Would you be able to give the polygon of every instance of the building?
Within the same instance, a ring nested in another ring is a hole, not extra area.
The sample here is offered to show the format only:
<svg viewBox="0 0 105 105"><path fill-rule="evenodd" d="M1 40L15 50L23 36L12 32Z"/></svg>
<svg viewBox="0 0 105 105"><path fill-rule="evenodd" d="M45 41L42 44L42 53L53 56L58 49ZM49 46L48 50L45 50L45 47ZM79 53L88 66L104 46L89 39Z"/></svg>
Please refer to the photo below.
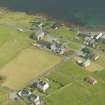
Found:
<svg viewBox="0 0 105 105"><path fill-rule="evenodd" d="M32 94L32 95L29 96L29 100L34 104L32 105L40 105L41 104L40 99L40 97Z"/></svg>
<svg viewBox="0 0 105 105"><path fill-rule="evenodd" d="M94 85L98 82L97 81L95 78L91 77L87 77L83 79L85 80L85 81L93 85Z"/></svg>
<svg viewBox="0 0 105 105"><path fill-rule="evenodd" d="M86 67L90 66L91 62L89 59L87 60L85 60L82 65L85 67Z"/></svg>
<svg viewBox="0 0 105 105"><path fill-rule="evenodd" d="M53 52L61 55L64 54L65 50L64 46L60 44L56 43L55 43L51 45L51 49Z"/></svg>
<svg viewBox="0 0 105 105"><path fill-rule="evenodd" d="M37 88L42 91L45 92L48 90L49 86L50 85L46 82L41 80L42 81L38 81L37 84Z"/></svg>
<svg viewBox="0 0 105 105"><path fill-rule="evenodd" d="M17 94L18 96L23 97L27 97L31 95L32 94L30 90L25 88L23 90L19 90Z"/></svg>
<svg viewBox="0 0 105 105"><path fill-rule="evenodd" d="M37 35L37 40L43 40L43 39L45 35L45 33L41 31L42 32L38 32Z"/></svg>
<svg viewBox="0 0 105 105"><path fill-rule="evenodd" d="M96 40L99 40L103 35L101 32L100 34L96 36Z"/></svg>

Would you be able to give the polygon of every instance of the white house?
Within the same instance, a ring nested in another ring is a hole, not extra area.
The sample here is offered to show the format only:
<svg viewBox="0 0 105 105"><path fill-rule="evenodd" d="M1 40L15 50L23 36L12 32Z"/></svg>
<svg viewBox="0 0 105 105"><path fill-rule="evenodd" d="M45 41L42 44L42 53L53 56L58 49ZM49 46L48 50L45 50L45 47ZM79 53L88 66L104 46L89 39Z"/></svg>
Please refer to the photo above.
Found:
<svg viewBox="0 0 105 105"><path fill-rule="evenodd" d="M35 105L40 105L41 104L40 99L40 97L32 94L29 98L30 101Z"/></svg>
<svg viewBox="0 0 105 105"><path fill-rule="evenodd" d="M44 32L40 32L38 33L37 34L37 40L42 40L44 38L45 34Z"/></svg>
<svg viewBox="0 0 105 105"><path fill-rule="evenodd" d="M38 83L37 81L37 88L42 91L45 92L47 92L45 91L49 88L49 84L47 82L43 81L39 81Z"/></svg>
<svg viewBox="0 0 105 105"><path fill-rule="evenodd" d="M84 60L83 65L84 67L88 67L91 63L91 61L89 59L85 61Z"/></svg>
<svg viewBox="0 0 105 105"><path fill-rule="evenodd" d="M59 53L60 55L64 54L65 50L65 49L62 45L58 44L52 44L51 46L51 50L55 53Z"/></svg>
<svg viewBox="0 0 105 105"><path fill-rule="evenodd" d="M103 36L103 34L101 32L100 34L96 36L96 40L97 40Z"/></svg>

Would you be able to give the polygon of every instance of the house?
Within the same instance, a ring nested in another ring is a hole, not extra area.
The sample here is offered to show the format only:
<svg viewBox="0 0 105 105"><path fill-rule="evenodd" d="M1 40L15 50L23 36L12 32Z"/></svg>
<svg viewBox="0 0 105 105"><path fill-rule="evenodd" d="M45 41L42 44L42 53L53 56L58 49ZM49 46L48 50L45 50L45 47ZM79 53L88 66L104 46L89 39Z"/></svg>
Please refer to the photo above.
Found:
<svg viewBox="0 0 105 105"><path fill-rule="evenodd" d="M30 90L25 88L23 90L19 90L17 94L18 96L23 97L27 97L31 95L32 94Z"/></svg>
<svg viewBox="0 0 105 105"><path fill-rule="evenodd" d="M103 36L103 34L101 32L100 34L96 36L96 40L97 40Z"/></svg>
<svg viewBox="0 0 105 105"><path fill-rule="evenodd" d="M32 105L40 105L41 104L40 99L40 97L32 94L32 95L29 96L29 100L34 104Z"/></svg>
<svg viewBox="0 0 105 105"><path fill-rule="evenodd" d="M90 66L91 62L88 58L87 60L84 61L82 65L85 67L86 67Z"/></svg>
<svg viewBox="0 0 105 105"><path fill-rule="evenodd" d="M51 45L51 49L53 52L61 55L64 54L65 50L64 46L60 44L56 43L54 43Z"/></svg>
<svg viewBox="0 0 105 105"><path fill-rule="evenodd" d="M42 91L45 92L46 92L49 87L49 84L46 82L41 80L37 82L37 88Z"/></svg>
<svg viewBox="0 0 105 105"><path fill-rule="evenodd" d="M85 80L85 81L93 85L94 85L98 82L97 81L95 78L91 77L87 77L83 79Z"/></svg>
<svg viewBox="0 0 105 105"><path fill-rule="evenodd" d="M37 40L43 40L43 39L45 35L46 34L42 31L41 31L37 33Z"/></svg>

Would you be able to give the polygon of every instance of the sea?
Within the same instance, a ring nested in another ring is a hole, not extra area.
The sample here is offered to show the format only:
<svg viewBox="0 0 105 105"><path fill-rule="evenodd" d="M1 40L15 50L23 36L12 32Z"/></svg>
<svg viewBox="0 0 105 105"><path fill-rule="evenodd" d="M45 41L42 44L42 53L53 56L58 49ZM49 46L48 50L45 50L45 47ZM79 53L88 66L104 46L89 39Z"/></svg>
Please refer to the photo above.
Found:
<svg viewBox="0 0 105 105"><path fill-rule="evenodd" d="M36 14L39 13L47 14L50 17L57 19L62 20L68 23L75 24L82 26L89 27L105 27L105 0L0 0L0 7L4 7L8 9L16 11L20 11L30 13Z"/></svg>

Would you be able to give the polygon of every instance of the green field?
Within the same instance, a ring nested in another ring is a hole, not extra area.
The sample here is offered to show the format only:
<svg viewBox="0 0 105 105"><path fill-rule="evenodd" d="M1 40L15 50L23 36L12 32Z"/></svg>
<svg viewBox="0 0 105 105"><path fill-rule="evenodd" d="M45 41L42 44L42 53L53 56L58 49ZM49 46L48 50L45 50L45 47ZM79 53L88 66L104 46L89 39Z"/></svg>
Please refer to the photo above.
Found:
<svg viewBox="0 0 105 105"><path fill-rule="evenodd" d="M46 76L51 82L52 83L51 87L48 92L49 95L46 97L48 105L104 105L105 103L104 96L105 98L105 72L104 70L99 72L95 72L93 73L87 72L71 62L72 61L67 61L59 67L58 66L57 70ZM84 77L88 76L90 75L96 78L98 82L97 84L93 86L87 83L83 80L84 78ZM54 86L55 85L57 86Z"/></svg>
<svg viewBox="0 0 105 105"><path fill-rule="evenodd" d="M27 85L28 81L29 83L31 79L32 80L37 76L42 74L46 72L55 65L59 63L62 60L59 57L52 55L49 53L42 51L41 51L37 49L32 49L28 48L28 49L23 50L19 55L9 62L6 66L1 69L0 74L4 76L5 78L6 76L6 80L3 85L4 86L9 87L11 89L18 89L23 87Z"/></svg>
<svg viewBox="0 0 105 105"><path fill-rule="evenodd" d="M31 22L37 18L39 18L35 16L29 15L25 13L14 12L8 11L0 10L0 76L1 76L5 77L5 81L1 84L0 82L0 105L27 105L21 100L12 100L8 98L8 94L10 91L9 89L17 90L29 85L31 80L36 79L36 77L41 78L41 77L49 80L50 87L47 93L47 95L44 94L45 102L49 105L105 105L105 70L98 70L94 72L90 72L85 70L81 67L76 64L72 58L72 56L70 60L65 61L61 63L62 57L57 56L51 53L46 51L40 50L31 46L33 41L28 37L33 33L31 31L21 32L18 31L17 28L22 28L29 29L31 26ZM79 42L75 40L76 32L70 31L68 27L63 26L57 30L48 30L50 33L58 38L63 42L66 42L68 45L68 47L75 51L79 50L81 47L81 42ZM88 84L87 82L82 79L87 76L93 76L98 82L95 86ZM98 64L104 68L105 68L105 54L102 53L100 59L94 63ZM42 76L44 73L48 72L46 75Z"/></svg>
<svg viewBox="0 0 105 105"><path fill-rule="evenodd" d="M24 32L19 32L16 30L9 28L0 27L0 61L0 75L2 75L7 79L6 83L4 83L7 87L15 89L20 87L24 86L24 84L28 82L34 78L39 74L49 69L56 64L60 62L61 59L59 57L55 56L50 53L45 52L37 49L31 48L30 49L31 45L29 39L29 37L30 33ZM22 79L24 75L25 75L24 79ZM53 60L50 60L51 59Z"/></svg>

